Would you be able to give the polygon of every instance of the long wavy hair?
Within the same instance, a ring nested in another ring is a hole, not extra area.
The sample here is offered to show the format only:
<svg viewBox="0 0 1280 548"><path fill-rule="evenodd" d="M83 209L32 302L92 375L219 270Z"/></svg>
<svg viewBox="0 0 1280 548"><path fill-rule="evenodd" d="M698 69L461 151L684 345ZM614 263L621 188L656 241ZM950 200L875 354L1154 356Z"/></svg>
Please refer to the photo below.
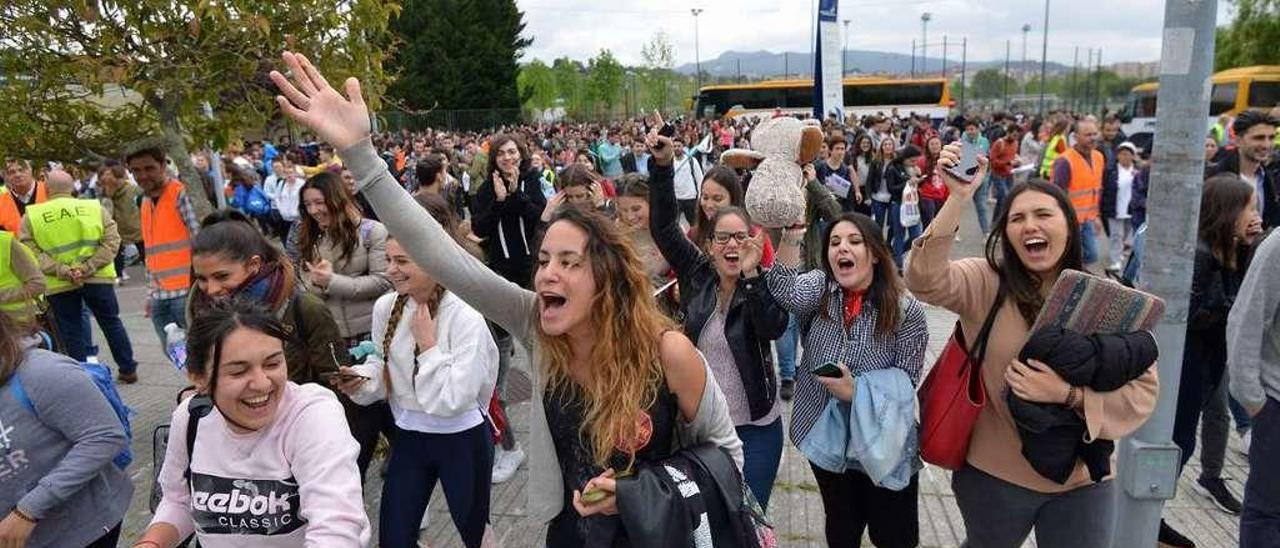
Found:
<svg viewBox="0 0 1280 548"><path fill-rule="evenodd" d="M1235 236L1235 225L1242 212L1248 207L1250 198L1255 192L1252 186L1231 173L1222 173L1209 178L1203 187L1198 226L1198 239L1210 249L1215 259L1228 269L1238 270L1241 257L1247 253L1248 246L1238 242Z"/></svg>
<svg viewBox="0 0 1280 548"><path fill-rule="evenodd" d="M338 244L339 253L334 262L345 260L351 256L359 242L359 228L362 218L362 214L348 188L339 175L326 171L315 175L308 179L299 191L299 196L304 196L307 190L312 189L318 190L322 195L331 220L329 229L322 229L312 216L306 210L305 204L299 203L299 248L300 258L307 263L315 262L321 259L318 242L325 235Z"/></svg>
<svg viewBox="0 0 1280 548"><path fill-rule="evenodd" d="M581 431L589 446L596 464L605 467L620 443L632 438L643 415L654 403L665 378L660 353L662 333L676 328L675 324L663 314L652 295L653 287L640 258L629 240L612 221L599 214L579 208L561 208L547 226L562 222L570 223L587 233L586 253L596 286L589 322L596 328L595 343L588 359L593 366L591 378L583 385L569 376L573 355L568 335L551 336L541 330L539 321L534 318L542 361L546 366L547 387L553 392L581 399L585 410ZM634 462L634 453L630 453L629 465Z"/></svg>
<svg viewBox="0 0 1280 548"><path fill-rule="evenodd" d="M1032 179L1026 182L1017 184L1010 190L1007 198L1000 204L993 225L985 244L985 256L988 266L998 274L1003 295L1008 298L1012 298L1027 326L1031 326L1045 302L1041 292L1041 279L1023 265L1005 232L1008 224L1009 210L1016 197L1025 192L1039 192L1051 196L1058 205L1067 222L1068 238L1063 255L1058 264L1059 271L1066 269L1083 270L1083 255L1079 222L1073 207L1065 191L1041 179Z"/></svg>

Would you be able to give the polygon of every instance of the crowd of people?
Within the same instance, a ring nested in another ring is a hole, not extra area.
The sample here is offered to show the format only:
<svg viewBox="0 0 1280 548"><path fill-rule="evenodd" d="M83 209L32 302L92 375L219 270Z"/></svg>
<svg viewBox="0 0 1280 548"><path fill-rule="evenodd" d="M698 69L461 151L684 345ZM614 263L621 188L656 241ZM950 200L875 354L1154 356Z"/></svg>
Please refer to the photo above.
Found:
<svg viewBox="0 0 1280 548"><path fill-rule="evenodd" d="M1014 400L1075 411L1090 443L1118 441L1148 420L1160 389L1153 358L1129 365L1135 375L1109 390L1070 384L1053 366L1020 354L1051 288L1065 270L1090 270L1134 284L1144 245L1150 154L1125 139L1116 117L973 115L946 120L879 115L821 122L824 138L816 160L803 166L805 218L786 228L760 226L745 205L752 174L717 161L730 148L749 148L757 120L663 120L658 114L615 123L519 125L473 133L430 130L373 135L357 81L335 91L303 56L285 53L290 78L272 72L282 112L314 133L317 143L260 142L192 157L199 184L184 184L164 150L146 147L87 171L7 159L0 205L0 428L7 459L0 465L0 546L117 546L134 486L117 456L129 445L129 427L112 408L118 397L77 363L98 360L90 318L106 337L117 384L138 382L137 363L115 293L132 264L143 263L147 314L168 357L193 386L177 395L153 520L131 547L172 548L197 538L200 546L366 546L376 541L361 492L372 468L383 476L376 543L415 547L437 482L465 546L491 545L491 489L527 465L527 515L547 527L547 546L618 546L688 537L691 518L706 537L763 546L778 545L765 521L786 438L807 458L821 496L827 545L918 546L919 455L915 400L930 336L925 305L950 310L974 347L987 402L974 425L964 466L950 476L970 547L1017 547L1034 532L1039 547L1107 546L1115 533L1115 481L1075 454L1059 477L1045 476L1010 407ZM1248 110L1205 139L1207 163L1174 439L1189 460L1200 429L1202 472L1195 484L1225 511L1241 515L1241 546L1267 546L1280 536L1280 478L1272 462L1280 452L1280 298L1280 239L1263 232L1280 222L1280 164L1275 154L1276 118ZM517 441L503 395L522 353L534 388L523 438ZM1251 462L1243 504L1226 487L1221 471L1233 420ZM984 239L984 257L952 258L960 226L972 214ZM871 436L849 424L871 410L894 435ZM1195 546L1163 521L1160 540L1173 546ZM953 171L971 149L979 163L969 180ZM194 201L226 205L198 220Z"/></svg>

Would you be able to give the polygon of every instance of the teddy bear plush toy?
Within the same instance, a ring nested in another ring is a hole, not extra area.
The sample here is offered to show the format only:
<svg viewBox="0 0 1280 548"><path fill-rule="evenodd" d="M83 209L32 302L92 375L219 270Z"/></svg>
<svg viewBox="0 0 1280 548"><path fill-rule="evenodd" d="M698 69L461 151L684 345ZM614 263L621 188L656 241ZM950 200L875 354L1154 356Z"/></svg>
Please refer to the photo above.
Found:
<svg viewBox="0 0 1280 548"><path fill-rule="evenodd" d="M775 117L761 123L753 130L750 138L752 150L731 149L724 152L720 161L733 168L751 170L751 176L745 197L745 206L754 223L770 228L787 227L803 221L805 210L804 180L802 166L815 160L825 138L816 120L801 121L793 117Z"/></svg>

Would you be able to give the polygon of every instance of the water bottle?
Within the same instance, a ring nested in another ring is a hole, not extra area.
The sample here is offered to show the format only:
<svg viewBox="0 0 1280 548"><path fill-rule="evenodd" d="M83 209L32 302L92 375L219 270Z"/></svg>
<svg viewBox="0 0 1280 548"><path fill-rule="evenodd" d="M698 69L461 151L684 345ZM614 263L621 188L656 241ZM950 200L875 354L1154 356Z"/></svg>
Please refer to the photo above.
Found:
<svg viewBox="0 0 1280 548"><path fill-rule="evenodd" d="M187 359L187 349L185 332L179 325L171 322L164 326L164 330L166 337L166 354L177 369L182 370L185 368Z"/></svg>

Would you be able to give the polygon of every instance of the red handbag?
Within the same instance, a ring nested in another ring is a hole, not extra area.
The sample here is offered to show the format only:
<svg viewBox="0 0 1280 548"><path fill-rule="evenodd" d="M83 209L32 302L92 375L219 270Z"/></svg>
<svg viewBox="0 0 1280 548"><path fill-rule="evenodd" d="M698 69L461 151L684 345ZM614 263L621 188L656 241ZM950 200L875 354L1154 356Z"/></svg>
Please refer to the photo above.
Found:
<svg viewBox="0 0 1280 548"><path fill-rule="evenodd" d="M981 368L994 319L1003 300L1003 291L999 291L996 300L983 323L973 348L969 349L959 320L951 337L918 391L921 408L920 453L923 460L949 470L959 470L966 462L970 437L975 423L987 399L981 376Z"/></svg>

